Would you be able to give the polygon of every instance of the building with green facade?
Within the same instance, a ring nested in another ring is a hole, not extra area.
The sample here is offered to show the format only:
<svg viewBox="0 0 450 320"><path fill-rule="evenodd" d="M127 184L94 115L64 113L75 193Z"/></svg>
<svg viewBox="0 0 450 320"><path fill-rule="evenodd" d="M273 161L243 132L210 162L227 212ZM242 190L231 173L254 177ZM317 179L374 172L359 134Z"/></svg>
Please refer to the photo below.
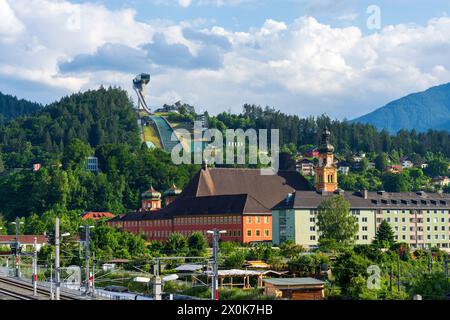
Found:
<svg viewBox="0 0 450 320"><path fill-rule="evenodd" d="M319 231L316 225L318 206L325 200L337 195L342 195L350 204L350 211L357 219L359 229L355 239L356 244L371 244L383 219L390 223L395 234L395 241L404 242L415 248L439 247L445 249L450 249L450 194L417 192L391 193L383 191L371 192L365 190L358 192L348 192L338 188L336 167L334 163L334 148L330 143L330 132L325 128L319 148L319 159L315 176L316 180L314 191L297 190L290 194L282 201L272 208L272 242L277 245L289 240L308 248L312 248L318 245Z"/></svg>
<svg viewBox="0 0 450 320"><path fill-rule="evenodd" d="M339 189L334 192L316 191L297 191L289 195L281 202L272 209L272 224L273 244L278 245L289 240L309 248L317 246L319 234L316 224L317 208L325 199L338 195L343 195L350 204L351 212L357 219L359 229L355 239L357 244L370 244L373 240L380 223L384 220L390 223L395 234L395 240L399 242L405 242L416 248L424 248L435 246L442 248L450 248L450 194L428 193L423 192L397 193L390 193L382 191L376 192L346 192Z"/></svg>

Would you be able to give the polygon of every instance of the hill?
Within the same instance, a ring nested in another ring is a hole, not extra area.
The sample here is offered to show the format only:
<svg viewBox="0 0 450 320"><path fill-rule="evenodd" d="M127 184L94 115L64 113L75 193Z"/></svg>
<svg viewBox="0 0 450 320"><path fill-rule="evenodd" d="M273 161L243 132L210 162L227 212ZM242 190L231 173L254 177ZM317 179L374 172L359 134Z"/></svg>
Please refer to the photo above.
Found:
<svg viewBox="0 0 450 320"><path fill-rule="evenodd" d="M5 94L0 92L0 124L3 124L11 120L20 116L30 114L35 112L42 108L40 104L27 101L23 99L18 99L17 97Z"/></svg>
<svg viewBox="0 0 450 320"><path fill-rule="evenodd" d="M386 129L391 133L396 133L402 129L410 130L414 129L419 132L423 132L429 129L450 131L450 82L439 86L433 87L423 92L415 93L391 102L384 106L368 114L353 120L353 122L367 123L373 125L379 129Z"/></svg>
<svg viewBox="0 0 450 320"><path fill-rule="evenodd" d="M66 146L75 138L79 139L93 147L104 144L119 144L123 143L135 146L139 145L139 134L132 102L124 90L114 88L100 89L73 94L47 106L30 115L19 117L5 124L0 127L0 138L1 148L6 166L11 168L30 166L32 162L45 162L46 157L55 158L55 155L61 154Z"/></svg>

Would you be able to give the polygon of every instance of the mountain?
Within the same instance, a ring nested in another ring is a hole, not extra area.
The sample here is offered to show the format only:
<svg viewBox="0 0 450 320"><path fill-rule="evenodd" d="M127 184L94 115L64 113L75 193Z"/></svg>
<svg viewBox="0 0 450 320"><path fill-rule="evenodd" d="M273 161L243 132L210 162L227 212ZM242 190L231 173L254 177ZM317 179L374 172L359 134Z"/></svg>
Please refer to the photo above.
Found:
<svg viewBox="0 0 450 320"><path fill-rule="evenodd" d="M410 130L414 129L419 132L423 132L429 129L450 131L450 83L433 87L423 92L414 93L394 101L368 114L351 121L356 122L372 124L379 129L386 129L391 133L395 134L402 129Z"/></svg>
<svg viewBox="0 0 450 320"><path fill-rule="evenodd" d="M19 99L14 96L4 94L0 92L0 124L4 124L8 121L23 115L27 115L28 114L33 113L43 107L40 104L31 102L21 99Z"/></svg>

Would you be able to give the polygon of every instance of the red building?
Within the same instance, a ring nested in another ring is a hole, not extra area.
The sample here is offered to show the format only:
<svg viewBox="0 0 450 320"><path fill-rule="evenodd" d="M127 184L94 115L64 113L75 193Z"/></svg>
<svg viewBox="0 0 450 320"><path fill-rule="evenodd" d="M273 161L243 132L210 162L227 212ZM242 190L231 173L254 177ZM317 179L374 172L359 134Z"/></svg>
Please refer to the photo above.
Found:
<svg viewBox="0 0 450 320"><path fill-rule="evenodd" d="M173 232L178 232L187 236L196 231L206 234L207 231L216 228L228 231L220 237L224 241L251 242L272 241L272 231L271 208L295 190L312 190L310 184L297 171L281 171L274 175L261 175L260 170L227 168L204 168L198 172L178 197L168 205L160 210L136 212L118 216L108 221L109 224L137 234L144 234L147 239L163 241Z"/></svg>

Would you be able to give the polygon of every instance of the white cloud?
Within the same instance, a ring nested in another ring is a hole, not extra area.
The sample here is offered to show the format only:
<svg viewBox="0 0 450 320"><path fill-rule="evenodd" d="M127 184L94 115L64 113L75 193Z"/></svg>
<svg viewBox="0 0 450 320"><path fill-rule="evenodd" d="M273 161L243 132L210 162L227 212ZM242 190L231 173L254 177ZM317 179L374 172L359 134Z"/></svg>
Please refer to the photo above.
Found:
<svg viewBox="0 0 450 320"><path fill-rule="evenodd" d="M219 26L203 30L197 20L175 23L168 21L152 21L144 23L137 21L133 10L127 9L112 11L100 5L88 4L73 4L67 1L35 0L0 1L0 5L10 11L0 10L0 16L9 18L16 31L6 42L2 35L4 25L0 24L0 90L15 88L13 93L25 98L42 99L46 102L58 99L62 90L66 93L95 87L99 85L119 85L131 92L131 81L138 69L153 74L149 92L149 104L155 106L182 100L214 113L230 109L238 112L244 103L268 105L303 116L326 113L331 116L353 118L382 105L392 99L442 83L450 81L450 17L431 19L425 26L406 24L388 26L376 33L364 35L358 27L338 28L323 24L312 17L301 17L289 24L269 19L260 26L249 30L231 31ZM48 90L29 90L30 82L45 86ZM169 55L176 52L183 52L183 58Z"/></svg>
<svg viewBox="0 0 450 320"><path fill-rule="evenodd" d="M20 20L16 16L6 0L0 0L0 42L11 42L25 30L24 26Z"/></svg>
<svg viewBox="0 0 450 320"><path fill-rule="evenodd" d="M179 5L186 8L187 6L188 8L191 4L191 0L178 0Z"/></svg>

